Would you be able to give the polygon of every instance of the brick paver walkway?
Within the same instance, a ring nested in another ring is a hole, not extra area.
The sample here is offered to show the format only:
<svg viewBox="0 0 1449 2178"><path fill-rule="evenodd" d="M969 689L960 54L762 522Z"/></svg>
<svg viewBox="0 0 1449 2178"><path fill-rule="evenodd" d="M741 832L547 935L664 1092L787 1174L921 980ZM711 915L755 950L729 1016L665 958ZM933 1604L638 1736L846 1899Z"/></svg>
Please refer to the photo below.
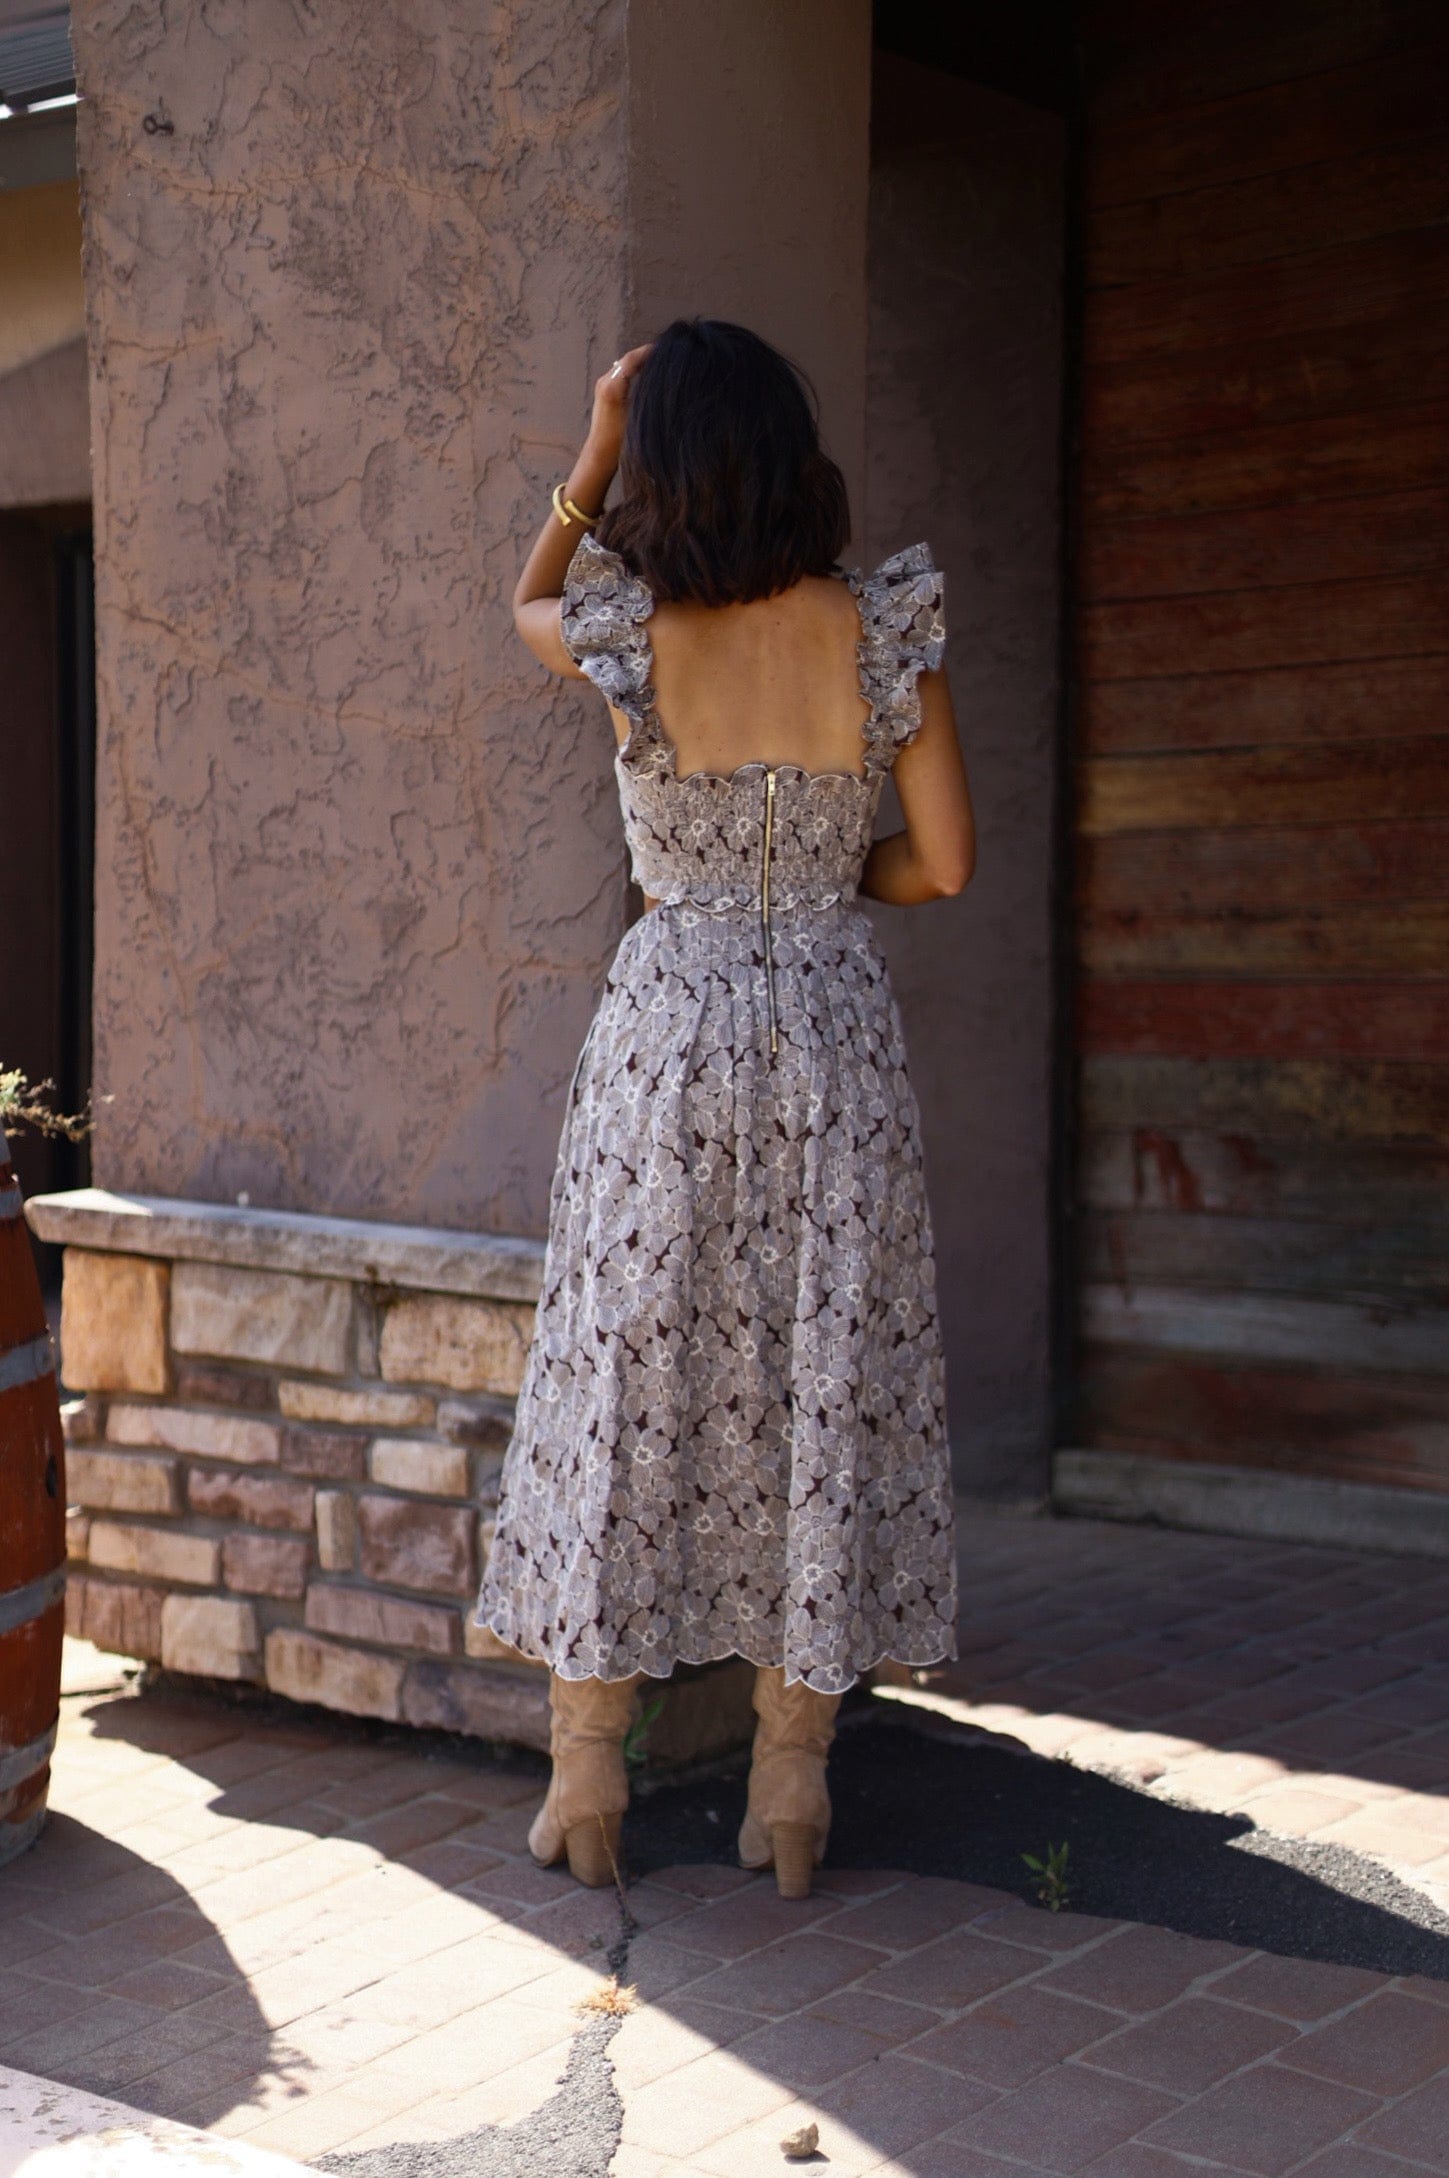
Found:
<svg viewBox="0 0 1449 2178"><path fill-rule="evenodd" d="M966 1539L961 1663L906 1680L900 1695L1084 1768L1126 1776L1162 1797L1205 1809L1244 1812L1273 1835L1335 1843L1378 1860L1449 1913L1449 1564L1436 1560L1290 1546L1089 1521L974 1521Z"/></svg>
<svg viewBox="0 0 1449 2178"><path fill-rule="evenodd" d="M77 1648L56 1770L54 1819L36 1850L0 1874L0 2060L303 2158L394 2140L445 2140L533 2113L553 2092L621 1926L617 1901L532 1867L523 1843L539 1780L470 1749L433 1756L324 1718L271 1723L204 1694L121 1691L113 1663ZM766 1881L703 1867L634 1884L627 1976L639 1992L610 2049L623 2120L611 2178L746 2178L790 2167L895 2178L978 2178L1085 2172L1096 2178L1186 2178L1194 2172L1370 2178L1449 2170L1449 1984L1290 1960L1121 1922L1045 1911L967 1884L840 1871L805 1906L782 1906ZM1429 1887L1444 1883L1449 1587L1444 1567L1068 1523L973 1525L967 1664L924 1689L900 1689L1104 1767L1158 1769L1152 1787L1328 1832L1371 1809L1376 1829L1361 1840ZM786 2165L778 2142L813 2121L828 2163ZM1223 1758L1278 1766L1224 1772ZM1277 1683L1290 1709L1261 1705Z"/></svg>
<svg viewBox="0 0 1449 2178"><path fill-rule="evenodd" d="M813 2121L832 2172L939 2178L1008 2178L1008 2174L1088 2172L1095 2178L1188 2178L1189 2172L1314 2173L1314 2178L1369 2178L1410 2167L1449 2172L1449 1984L1309 1964L1127 1923L1027 1907L1001 1893L934 1879L834 1878L828 1895L793 1908L731 1871L676 1871L648 1890L682 1893L689 1906L634 1941L628 1968L648 2006L626 2021L611 2050L625 2105L614 2178L752 2178L785 2165L780 2138Z"/></svg>

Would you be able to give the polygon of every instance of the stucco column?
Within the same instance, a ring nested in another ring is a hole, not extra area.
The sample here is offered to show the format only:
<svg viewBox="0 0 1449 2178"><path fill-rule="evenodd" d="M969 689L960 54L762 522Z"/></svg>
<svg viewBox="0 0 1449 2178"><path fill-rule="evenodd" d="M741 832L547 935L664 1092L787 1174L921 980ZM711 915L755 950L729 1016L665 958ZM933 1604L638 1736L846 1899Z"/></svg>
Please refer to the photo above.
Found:
<svg viewBox="0 0 1449 2178"><path fill-rule="evenodd" d="M102 1186L522 1233L541 1232L565 1089L627 902L606 719L587 692L546 682L513 636L507 602L525 541L586 420L588 383L621 347L679 309L736 312L782 340L820 375L831 433L858 481L862 424L869 11L864 0L665 6L662 0L376 0L303 18L279 0L138 12L117 0L78 0L74 12L94 436L99 698L95 1173Z"/></svg>

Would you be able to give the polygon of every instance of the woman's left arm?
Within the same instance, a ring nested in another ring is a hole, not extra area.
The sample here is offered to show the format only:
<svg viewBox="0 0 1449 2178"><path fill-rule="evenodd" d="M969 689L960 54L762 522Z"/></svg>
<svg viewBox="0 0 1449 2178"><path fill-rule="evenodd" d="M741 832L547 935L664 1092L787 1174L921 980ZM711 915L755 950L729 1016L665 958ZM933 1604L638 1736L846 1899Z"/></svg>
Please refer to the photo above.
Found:
<svg viewBox="0 0 1449 2178"><path fill-rule="evenodd" d="M564 645L560 625L560 600L569 565L586 525L571 518L563 525L551 508L526 561L513 595L513 622L527 646L549 670L564 677L583 677ZM590 429L560 495L590 516L601 509L619 462L630 382L650 350L648 343L628 351L596 382Z"/></svg>
<svg viewBox="0 0 1449 2178"><path fill-rule="evenodd" d="M921 729L895 759L894 778L906 828L876 841L867 854L859 889L866 897L907 907L958 894L972 878L976 861L976 836L972 800L949 687L944 670L936 669L920 673Z"/></svg>

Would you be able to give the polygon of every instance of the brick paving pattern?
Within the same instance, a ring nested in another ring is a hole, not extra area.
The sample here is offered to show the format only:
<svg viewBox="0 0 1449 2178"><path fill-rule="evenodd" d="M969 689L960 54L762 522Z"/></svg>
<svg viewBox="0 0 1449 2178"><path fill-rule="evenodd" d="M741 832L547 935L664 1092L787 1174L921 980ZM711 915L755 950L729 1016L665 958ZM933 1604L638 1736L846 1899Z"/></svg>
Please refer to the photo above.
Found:
<svg viewBox="0 0 1449 2178"><path fill-rule="evenodd" d="M1205 1810L1243 1812L1268 1833L1340 1845L1379 1861L1449 1914L1449 1566L1441 1561L1200 1535L1084 1520L1037 1521L975 1520L964 1542L961 1661L920 1675L899 1674L898 1696L1087 1769L1127 1777L1160 1797Z"/></svg>
<svg viewBox="0 0 1449 2178"><path fill-rule="evenodd" d="M973 1885L840 1873L808 1905L786 1908L757 1882L723 1870L676 1870L639 1887L652 1924L633 1943L628 1966L645 2006L625 2021L611 2052L624 2103L624 2130L613 2178L747 2178L784 2165L778 2141L813 2119L832 2171L957 2178L1028 2172L1136 2178L1198 2171L1269 2174L1339 2171L1327 2150L1343 2150L1342 2178L1380 2169L1378 2150L1414 2170L1449 2171L1449 1984L1348 1972L1072 1912L1053 1915Z"/></svg>
<svg viewBox="0 0 1449 2178"><path fill-rule="evenodd" d="M617 1902L532 1865L523 1846L539 1778L470 1750L435 1755L304 1714L280 1724L203 1694L118 1691L114 1665L78 1645L56 1768L53 1821L35 1851L0 1873L0 2060L305 2159L394 2140L443 2140L527 2116L551 2096L620 1926ZM703 1866L635 1883L628 1974L640 1997L610 2046L624 2123L610 2178L746 2178L795 2167L882 2178L1187 2178L1191 2172L1350 2178L1449 2172L1449 1984L1293 1960L1115 1920L1046 1911L971 1884L840 1870L805 1905L783 1905L765 1880ZM1078 1524L996 1522L972 1527L966 1663L901 1692L1099 1767L1132 1769L1158 1791L1251 1811L1271 1827L1272 1791L1332 1806L1312 1835L1373 1812L1373 1850L1439 1894L1448 1855L1449 1677L1442 1640L1449 1590L1443 1567ZM780 2138L813 2120L828 2163L785 2164ZM1281 1683L1292 1713L1262 1710L1264 1690ZM1248 1755L1275 1768L1222 1769Z"/></svg>

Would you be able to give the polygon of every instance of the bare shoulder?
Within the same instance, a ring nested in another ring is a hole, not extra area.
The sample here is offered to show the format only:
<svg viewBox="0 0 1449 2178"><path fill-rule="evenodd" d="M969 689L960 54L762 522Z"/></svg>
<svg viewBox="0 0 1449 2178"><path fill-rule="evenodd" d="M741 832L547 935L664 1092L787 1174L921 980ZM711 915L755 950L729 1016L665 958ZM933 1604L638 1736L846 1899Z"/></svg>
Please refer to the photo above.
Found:
<svg viewBox="0 0 1449 2178"><path fill-rule="evenodd" d="M798 596L804 608L824 621L852 625L858 617L855 599L849 583L843 574L823 576L807 576L788 594Z"/></svg>

